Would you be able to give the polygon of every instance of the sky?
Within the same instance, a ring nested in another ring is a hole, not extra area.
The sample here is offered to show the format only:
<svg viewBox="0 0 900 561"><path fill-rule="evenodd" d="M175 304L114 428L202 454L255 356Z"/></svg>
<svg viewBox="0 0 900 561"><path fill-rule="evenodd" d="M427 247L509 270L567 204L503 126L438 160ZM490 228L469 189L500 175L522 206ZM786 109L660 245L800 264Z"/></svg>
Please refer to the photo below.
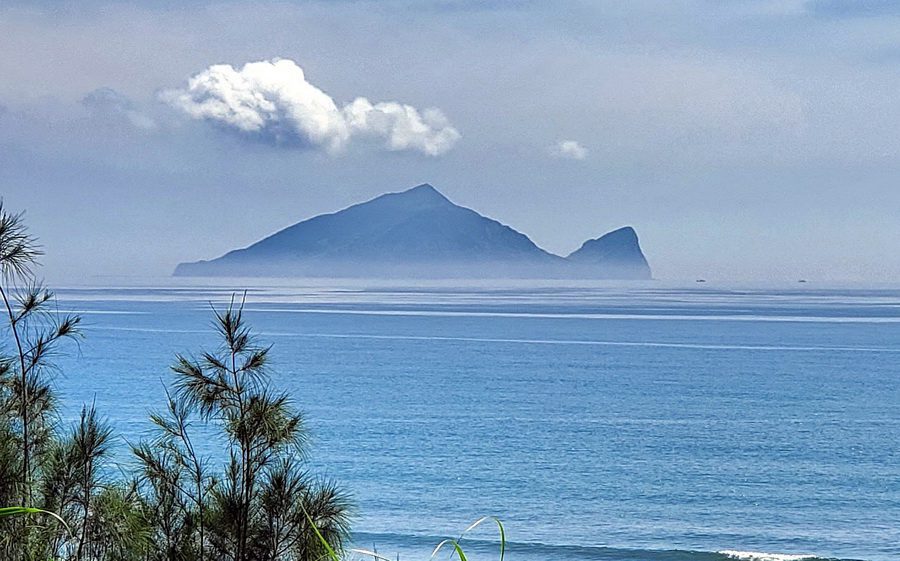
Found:
<svg viewBox="0 0 900 561"><path fill-rule="evenodd" d="M442 0L315 0L234 2L5 0L0 6L0 194L7 209L26 211L26 221L45 247L44 272L49 278L91 283L91 279L166 276L177 263L215 257L311 216L428 181L455 202L517 228L546 250L566 255L586 240L627 224L635 228L657 279L785 280L895 282L900 273L900 3L887 0L636 0L632 1Z"/></svg>

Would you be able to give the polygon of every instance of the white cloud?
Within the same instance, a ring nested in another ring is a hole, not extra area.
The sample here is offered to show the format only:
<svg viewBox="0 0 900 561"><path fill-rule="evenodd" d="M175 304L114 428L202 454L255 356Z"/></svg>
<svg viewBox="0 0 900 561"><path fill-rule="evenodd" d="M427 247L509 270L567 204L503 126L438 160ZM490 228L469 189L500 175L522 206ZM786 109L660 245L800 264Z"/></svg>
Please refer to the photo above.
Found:
<svg viewBox="0 0 900 561"><path fill-rule="evenodd" d="M438 109L427 109L421 112L412 106L395 102L371 102L362 96L340 108L330 96L306 80L303 70L291 59L275 59L248 63L238 70L228 64L214 65L190 78L186 88L166 91L161 96L164 101L195 119L206 120L262 140L282 144L300 144L338 154L354 137L382 139L386 148L393 151L414 150L435 157L451 149L461 135Z"/></svg>
<svg viewBox="0 0 900 561"><path fill-rule="evenodd" d="M554 157L567 159L584 160L588 153L586 148L581 145L578 141L572 140L561 140L550 148L550 152Z"/></svg>

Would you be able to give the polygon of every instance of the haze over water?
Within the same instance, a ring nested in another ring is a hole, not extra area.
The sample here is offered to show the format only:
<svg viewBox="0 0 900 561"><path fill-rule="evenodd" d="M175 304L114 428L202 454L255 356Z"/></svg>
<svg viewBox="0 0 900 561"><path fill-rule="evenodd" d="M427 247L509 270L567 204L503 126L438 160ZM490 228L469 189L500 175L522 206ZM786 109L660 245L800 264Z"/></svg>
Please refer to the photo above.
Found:
<svg viewBox="0 0 900 561"><path fill-rule="evenodd" d="M511 543L509 559L718 560L729 550L742 558L774 559L778 553L884 561L900 556L900 393L895 380L900 350L900 288L826 288L809 285L756 287L586 284L508 283L503 286L434 283L399 288L380 281L273 283L248 290L246 312L262 343L273 343L273 382L289 391L306 414L313 436L312 463L355 494L358 504L355 532L358 545L406 559L424 559L439 538L457 534L480 515L495 514L504 520ZM82 402L94 400L122 435L148 430L147 411L163 407L167 369L176 352L199 352L213 344L209 302L221 307L245 281L218 281L215 287L168 282L153 288L69 288L58 291L61 308L84 313L86 337L77 356L64 356L59 384L65 417L73 417ZM496 535L486 529L473 534L477 559L496 559ZM208 440L210 455L222 449ZM123 442L119 459L129 462Z"/></svg>

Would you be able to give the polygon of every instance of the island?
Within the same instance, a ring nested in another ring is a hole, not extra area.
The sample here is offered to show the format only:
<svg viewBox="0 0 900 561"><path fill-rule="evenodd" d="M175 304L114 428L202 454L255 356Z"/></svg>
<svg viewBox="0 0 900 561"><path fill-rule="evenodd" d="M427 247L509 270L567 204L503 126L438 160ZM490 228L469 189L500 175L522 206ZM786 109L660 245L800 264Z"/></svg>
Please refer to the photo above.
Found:
<svg viewBox="0 0 900 561"><path fill-rule="evenodd" d="M385 194L334 213L316 216L288 227L242 249L233 250L215 259L179 264L174 271L175 276L433 278L520 278L651 279L651 271L633 227L625 227L588 241L567 257L558 256L540 248L527 236L506 225L452 202L431 185L423 184L402 192Z"/></svg>

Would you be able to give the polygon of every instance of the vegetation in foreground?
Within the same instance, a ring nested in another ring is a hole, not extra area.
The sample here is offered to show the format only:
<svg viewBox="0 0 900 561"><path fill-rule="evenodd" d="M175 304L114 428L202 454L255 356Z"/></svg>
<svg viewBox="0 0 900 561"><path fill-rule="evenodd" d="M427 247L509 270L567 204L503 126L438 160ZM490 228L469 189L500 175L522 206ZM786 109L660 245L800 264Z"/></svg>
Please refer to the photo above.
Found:
<svg viewBox="0 0 900 561"><path fill-rule="evenodd" d="M59 373L52 359L67 345L80 339L80 316L56 314L52 293L39 283L34 270L41 251L19 215L0 209L0 296L4 320L0 365L0 506L10 505L0 511L0 553L3 559L85 561L313 561L342 553L348 536L350 503L346 494L332 482L314 477L304 467L306 428L287 395L273 387L266 374L270 347L258 346L237 305L214 313L220 347L194 356L177 356L173 367L174 381L163 411L151 415L156 437L131 445L140 469L124 477L116 473L110 456L114 432L92 405L83 407L79 420L67 427L60 422L52 380ZM227 449L227 461L221 467L199 453L193 441L196 425L215 431Z"/></svg>

